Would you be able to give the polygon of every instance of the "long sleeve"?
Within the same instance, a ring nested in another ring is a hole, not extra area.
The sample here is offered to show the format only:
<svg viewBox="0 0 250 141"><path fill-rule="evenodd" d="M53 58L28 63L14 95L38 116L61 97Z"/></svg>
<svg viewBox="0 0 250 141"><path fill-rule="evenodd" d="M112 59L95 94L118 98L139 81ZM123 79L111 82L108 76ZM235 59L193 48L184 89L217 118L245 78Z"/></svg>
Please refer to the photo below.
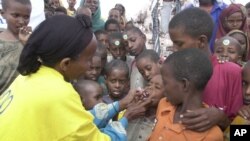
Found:
<svg viewBox="0 0 250 141"><path fill-rule="evenodd" d="M110 120L111 119L118 113L119 109L119 102L114 102L109 104L101 103L97 104L93 109L89 111L94 117L94 122L98 128L102 128L106 126Z"/></svg>

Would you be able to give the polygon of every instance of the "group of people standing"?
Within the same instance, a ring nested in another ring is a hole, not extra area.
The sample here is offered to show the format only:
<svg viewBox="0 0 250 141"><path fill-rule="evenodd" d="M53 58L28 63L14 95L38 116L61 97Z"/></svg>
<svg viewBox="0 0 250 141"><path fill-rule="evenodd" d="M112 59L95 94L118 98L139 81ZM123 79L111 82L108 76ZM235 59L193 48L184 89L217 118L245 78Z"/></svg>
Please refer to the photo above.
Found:
<svg viewBox="0 0 250 141"><path fill-rule="evenodd" d="M32 4L30 0L2 0L2 15L7 24L7 28L0 33L0 123L0 140L7 141L23 140L28 141L41 140L90 141L107 140L118 141L155 140L184 141L221 141L229 139L228 133L230 124L250 124L250 92L249 31L248 14L250 10L250 4L245 5L237 4L224 5L213 0L199 0L200 7L185 8L171 18L168 24L167 31L173 43L173 53L166 58L162 58L157 51L146 48L147 39L143 31L125 18L125 7L120 4L114 4L114 8L110 9L108 20L104 21L101 17L100 0L82 0L79 8L74 8L75 0L68 0L69 6L66 10L60 6L60 0L51 0L45 1L45 11L46 19L33 29L29 26L32 9Z"/></svg>

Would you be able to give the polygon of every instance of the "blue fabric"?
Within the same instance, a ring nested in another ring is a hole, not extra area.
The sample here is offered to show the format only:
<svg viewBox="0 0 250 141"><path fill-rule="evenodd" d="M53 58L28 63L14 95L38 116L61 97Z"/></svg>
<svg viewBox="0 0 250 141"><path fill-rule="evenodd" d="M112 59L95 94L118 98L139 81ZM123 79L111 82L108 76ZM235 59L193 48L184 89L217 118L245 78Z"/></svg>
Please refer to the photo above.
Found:
<svg viewBox="0 0 250 141"><path fill-rule="evenodd" d="M213 54L214 52L214 44L216 37L216 35L219 23L219 18L221 12L223 12L221 11L227 7L228 6L224 3L220 3L219 5L216 1L210 13L211 16L214 22L214 28L211 40L210 41L210 49Z"/></svg>
<svg viewBox="0 0 250 141"><path fill-rule="evenodd" d="M109 124L110 119L112 119L117 113L118 115L119 107L119 102L116 101L107 105L108 104L102 105L105 103L98 104L91 110L89 110L94 117L94 122L99 129L110 137L112 141L126 141L127 139L125 128L127 128L128 124L128 120L124 117L118 121L110 122ZM101 113L103 114L102 118L99 118L101 117L97 115Z"/></svg>

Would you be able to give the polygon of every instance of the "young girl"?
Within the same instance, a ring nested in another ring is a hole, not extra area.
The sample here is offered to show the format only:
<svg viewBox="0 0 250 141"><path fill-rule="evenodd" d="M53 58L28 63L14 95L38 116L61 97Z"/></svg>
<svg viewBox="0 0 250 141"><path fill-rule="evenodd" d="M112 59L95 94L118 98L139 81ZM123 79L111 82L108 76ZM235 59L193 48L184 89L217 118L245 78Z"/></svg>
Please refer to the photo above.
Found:
<svg viewBox="0 0 250 141"><path fill-rule="evenodd" d="M92 15L92 25L93 23L92 27L94 32L96 31L104 28L104 22L101 18L101 11L100 4L100 0L81 0L80 4L81 6L84 5L90 8Z"/></svg>
<svg viewBox="0 0 250 141"><path fill-rule="evenodd" d="M2 12L2 16L6 19L7 23L7 30L1 32L0 37L0 95L12 82L16 77L19 74L16 70L18 63L20 54L23 48L23 45L31 32L31 27L27 26L29 22L31 10L31 4L29 0L2 0L2 5L3 7Z"/></svg>
<svg viewBox="0 0 250 141"><path fill-rule="evenodd" d="M226 36L221 38L217 40L216 40L214 48L214 53L218 58L219 56L220 60L225 60L236 63L237 64L242 65L242 58L243 54L241 46L239 42L235 39L229 36Z"/></svg>
<svg viewBox="0 0 250 141"><path fill-rule="evenodd" d="M236 39L241 45L242 53L243 53L242 57L242 61L247 62L248 58L249 50L250 52L249 47L249 42L248 37L243 31L239 30L233 30L231 31L227 34L227 35L232 37Z"/></svg>
<svg viewBox="0 0 250 141"><path fill-rule="evenodd" d="M109 35L109 45L108 49L112 56L113 57L108 58L108 61L111 61L113 59L119 59L126 62L128 65L129 67L131 64L133 59L131 58L133 57L127 56L126 46L127 44L125 39L124 41L123 34L120 32L114 32Z"/></svg>
<svg viewBox="0 0 250 141"><path fill-rule="evenodd" d="M236 29L239 30L240 30L247 34L248 30L247 25L247 21L246 10L244 6L240 4L231 4L221 12L219 20L219 26L218 28L216 37L217 39L222 37L224 36L231 31Z"/></svg>

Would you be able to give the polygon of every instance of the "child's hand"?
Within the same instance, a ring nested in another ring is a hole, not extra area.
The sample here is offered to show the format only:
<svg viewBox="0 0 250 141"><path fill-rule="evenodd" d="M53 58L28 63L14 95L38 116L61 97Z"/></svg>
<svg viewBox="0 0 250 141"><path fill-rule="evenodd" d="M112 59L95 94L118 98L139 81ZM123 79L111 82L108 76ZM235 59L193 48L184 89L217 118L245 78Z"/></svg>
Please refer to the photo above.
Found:
<svg viewBox="0 0 250 141"><path fill-rule="evenodd" d="M120 107L120 111L121 111L127 108L127 107L135 98L136 94L136 90L132 89L130 89L128 94L121 100L119 101Z"/></svg>
<svg viewBox="0 0 250 141"><path fill-rule="evenodd" d="M32 28L29 26L25 26L21 28L20 27L19 34L19 39L23 45L25 45L30 36L32 32Z"/></svg>
<svg viewBox="0 0 250 141"><path fill-rule="evenodd" d="M224 64L224 63L229 61L229 57L217 56L217 60L220 64Z"/></svg>
<svg viewBox="0 0 250 141"><path fill-rule="evenodd" d="M250 105L245 105L241 107L238 113L238 114L244 118L244 119L249 120L250 120Z"/></svg>
<svg viewBox="0 0 250 141"><path fill-rule="evenodd" d="M125 117L130 121L131 120L144 116L147 109L147 107L150 107L147 105L150 105L151 101L150 99L147 99L143 101L133 102L129 104L125 113L124 116Z"/></svg>

